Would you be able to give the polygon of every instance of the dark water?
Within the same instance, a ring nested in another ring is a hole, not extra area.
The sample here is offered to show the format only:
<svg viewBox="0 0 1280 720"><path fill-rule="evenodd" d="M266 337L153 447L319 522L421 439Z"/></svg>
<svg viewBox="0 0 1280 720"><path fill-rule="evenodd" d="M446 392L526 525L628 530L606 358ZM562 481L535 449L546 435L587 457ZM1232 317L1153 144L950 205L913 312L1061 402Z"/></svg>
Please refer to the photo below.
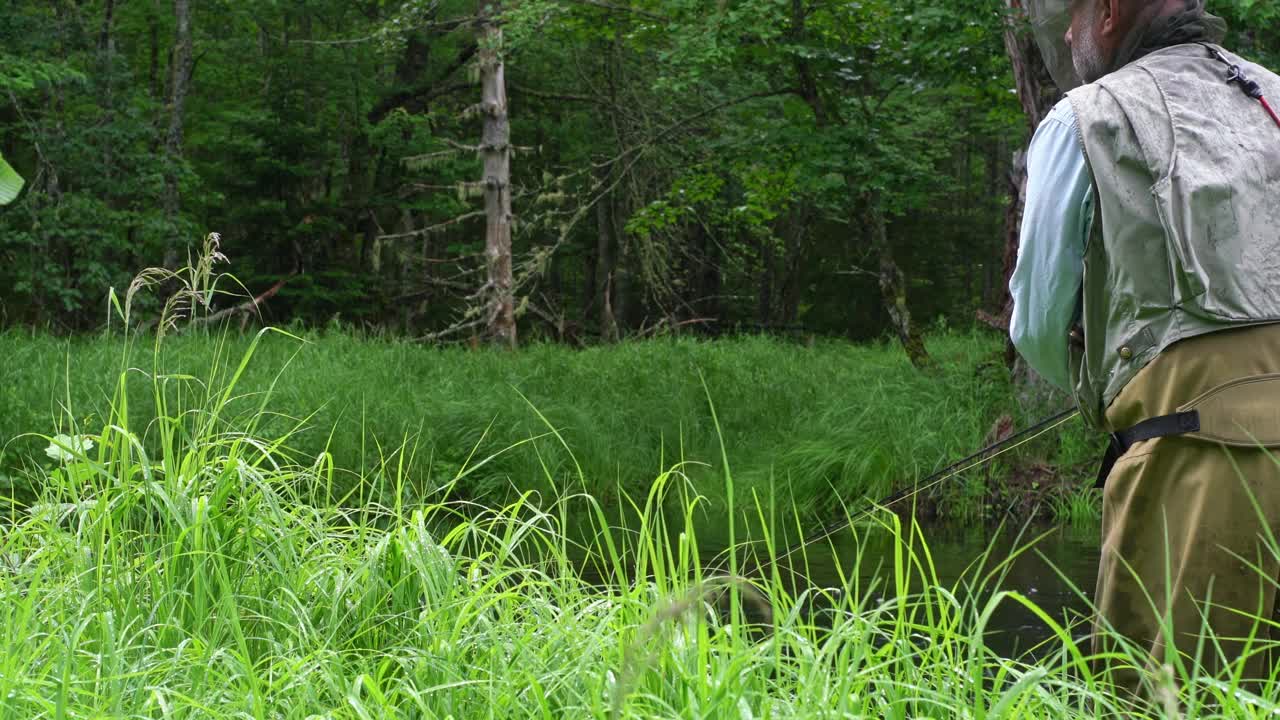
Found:
<svg viewBox="0 0 1280 720"><path fill-rule="evenodd" d="M922 537L939 584L962 600L968 598L983 604L999 590L1022 593L1059 624L1071 627L1072 635L1080 639L1088 633L1089 602L1093 594L1099 556L1098 530L1048 526L1009 528L936 524L921 526L913 542L915 555L923 560ZM893 598L895 536L882 527L872 525L834 533L831 537L790 552L776 564L794 594L812 588L839 589L868 599L872 606ZM1034 613L1015 602L1005 599L987 625L987 646L1004 657L1019 657L1052 637L1052 632ZM705 566L724 568L728 540L726 524L705 520L697 530L699 551ZM773 567L753 565L747 553L740 553L740 571L751 576L771 573ZM775 555L784 555L799 539L777 540ZM735 538L740 545L754 541L749 528L740 528ZM922 584L918 569L912 571L911 593L921 592ZM587 577L599 577L592 570L583 568ZM766 554L762 544L755 542L761 554Z"/></svg>
<svg viewBox="0 0 1280 720"><path fill-rule="evenodd" d="M968 596L983 603L998 591L1014 591L1025 595L1050 617L1063 625L1076 624L1072 632L1077 638L1087 634L1087 626L1079 623L1089 617L1089 602L1093 594L1099 556L1098 531L1047 526L1018 529L932 525L920 529L939 584L963 599ZM888 599L894 592L894 541L890 533L870 530L858 537L848 532L836 536L829 542L807 548L804 576L810 584L825 587L839 587L842 570L846 578L857 577L862 589L871 588L872 601ZM1005 657L1016 657L1052 637L1052 631L1032 612L1016 602L1004 600L988 624L987 645ZM918 548L915 554L923 560L923 554Z"/></svg>

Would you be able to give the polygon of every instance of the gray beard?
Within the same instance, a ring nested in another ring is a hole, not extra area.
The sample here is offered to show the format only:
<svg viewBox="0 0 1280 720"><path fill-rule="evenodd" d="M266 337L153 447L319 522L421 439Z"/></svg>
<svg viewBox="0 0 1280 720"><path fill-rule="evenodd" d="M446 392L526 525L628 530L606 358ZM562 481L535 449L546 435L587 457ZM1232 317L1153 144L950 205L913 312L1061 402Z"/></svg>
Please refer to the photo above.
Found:
<svg viewBox="0 0 1280 720"><path fill-rule="evenodd" d="M1106 75L1108 71L1107 64L1091 33L1086 33L1081 37L1073 39L1071 50L1073 64L1079 78L1086 83L1091 83Z"/></svg>

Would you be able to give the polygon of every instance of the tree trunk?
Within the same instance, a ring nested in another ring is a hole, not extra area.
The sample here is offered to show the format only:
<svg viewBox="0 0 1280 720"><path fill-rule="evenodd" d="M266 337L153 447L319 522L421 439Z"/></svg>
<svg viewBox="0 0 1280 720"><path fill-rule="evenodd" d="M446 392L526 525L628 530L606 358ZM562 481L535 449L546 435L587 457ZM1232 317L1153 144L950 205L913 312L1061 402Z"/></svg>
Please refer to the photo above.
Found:
<svg viewBox="0 0 1280 720"><path fill-rule="evenodd" d="M757 324L762 332L771 328L773 316L775 282L777 259L772 236L766 236L755 239L760 253L761 264L757 296Z"/></svg>
<svg viewBox="0 0 1280 720"><path fill-rule="evenodd" d="M896 262L888 239L887 224L879 198L873 193L865 197L871 243L879 262L878 276L883 304L890 318L891 323L911 362L918 369L927 369L933 365L918 328L912 324L907 302L907 294L904 274Z"/></svg>
<svg viewBox="0 0 1280 720"><path fill-rule="evenodd" d="M1027 120L1029 132L1033 134L1061 96L1050 75L1041 54L1032 37L1021 28L1026 15L1025 0L1004 0L1011 13L1004 34L1004 42L1012 64L1018 97ZM1001 297L1002 302L999 314L990 324L1008 332L1014 304L1008 290L1009 281L1016 266L1027 187L1027 160L1025 151L1020 149L1014 153L1008 180L1011 200L1006 215ZM1056 393L1052 387L1022 362L1010 339L1006 342L1005 361L1013 375L1020 404L1029 413L1039 412Z"/></svg>
<svg viewBox="0 0 1280 720"><path fill-rule="evenodd" d="M1061 96L1054 85L1039 50L1031 36L1021 28L1025 15L1024 0L1005 0L1011 14L1004 33L1004 42L1012 64L1018 97L1027 119L1029 132L1033 133ZM1014 154L1009 180L1010 204L1006 211L1004 266L1004 286L996 326L1007 330L1012 311L1012 300L1006 287L1016 264L1025 199L1027 178L1026 158L1023 149ZM1009 350L1012 359L1012 346Z"/></svg>
<svg viewBox="0 0 1280 720"><path fill-rule="evenodd" d="M165 145L167 161L163 207L169 227L169 236L166 241L164 263L166 267L176 268L181 242L176 222L181 209L178 168L182 161L185 101L187 96L193 59L193 45L190 21L190 0L173 0L176 23L175 43L172 67L172 84L170 98L170 116Z"/></svg>
<svg viewBox="0 0 1280 720"><path fill-rule="evenodd" d="M816 125L821 128L829 125L830 119L826 105L819 91L814 72L810 63L803 53L793 53L793 68L796 74L796 92L813 112ZM806 32L806 21L810 11L802 0L791 0L791 8L790 27L787 34L789 40L799 47L803 46L803 42Z"/></svg>
<svg viewBox="0 0 1280 720"><path fill-rule="evenodd" d="M793 327L798 324L798 314L804 288L804 272L808 262L805 250L811 217L811 213L806 205L792 210L785 234L786 241L780 292L781 296L777 319L782 326Z"/></svg>
<svg viewBox="0 0 1280 720"><path fill-rule="evenodd" d="M1017 94L1027 119L1029 128L1033 133L1062 95L1055 85L1044 63L1042 55L1033 38L1024 28L1026 17L1025 0L1005 0L1010 13L1004 32L1004 43L1012 64Z"/></svg>
<svg viewBox="0 0 1280 720"><path fill-rule="evenodd" d="M496 18L502 11L500 0L478 0L481 19L479 62L482 91L481 112L483 119L483 132L480 150L484 161L484 175L486 222L485 254L487 263L487 333L491 342L502 347L514 349L518 343L514 313L514 285L512 263L512 213L510 187L510 128L508 120L504 61L502 55L503 31Z"/></svg>
<svg viewBox="0 0 1280 720"><path fill-rule="evenodd" d="M106 53L111 48L112 42L111 36L114 19L115 0L107 0L104 5L103 22L99 35L98 46L99 52Z"/></svg>
<svg viewBox="0 0 1280 720"><path fill-rule="evenodd" d="M711 320L711 331L720 331L723 327L721 300L721 266L720 247L701 223L696 223L691 230L697 239L695 246L699 249L693 260L692 297L692 304L698 316Z"/></svg>
<svg viewBox="0 0 1280 720"><path fill-rule="evenodd" d="M114 122L114 100L113 93L115 42L112 34L115 5L114 0L107 0L104 9L103 21L98 40L98 51L102 64L102 83L103 93L102 98L103 124L109 126ZM109 180L113 179L114 171L113 143L104 143L101 173Z"/></svg>
<svg viewBox="0 0 1280 720"><path fill-rule="evenodd" d="M160 46L159 31L159 18L160 8L157 0L155 4L147 15L147 24L149 40L149 61L148 84L152 98L158 102L162 96L163 92L160 76L159 65Z"/></svg>
<svg viewBox="0 0 1280 720"><path fill-rule="evenodd" d="M605 195L596 204L597 224L596 267L592 275L596 284L594 303L598 306L599 318L599 330L602 339L607 342L616 342L620 336L616 318L613 312L613 281L616 264L616 245L614 238L611 195Z"/></svg>
<svg viewBox="0 0 1280 720"><path fill-rule="evenodd" d="M637 280L635 268L637 247L636 243L627 237L621 218L629 216L629 212L623 200L615 195L611 207L611 216L615 246L610 310L616 327L615 335L620 339L624 333L636 328L639 323L643 288Z"/></svg>
<svg viewBox="0 0 1280 720"><path fill-rule="evenodd" d="M580 289L581 325L584 329L590 327L592 323L592 314L596 309L596 303L598 296L598 286L597 269L598 265L597 248L598 240L593 240L590 235L585 235L582 251L582 269L584 281Z"/></svg>

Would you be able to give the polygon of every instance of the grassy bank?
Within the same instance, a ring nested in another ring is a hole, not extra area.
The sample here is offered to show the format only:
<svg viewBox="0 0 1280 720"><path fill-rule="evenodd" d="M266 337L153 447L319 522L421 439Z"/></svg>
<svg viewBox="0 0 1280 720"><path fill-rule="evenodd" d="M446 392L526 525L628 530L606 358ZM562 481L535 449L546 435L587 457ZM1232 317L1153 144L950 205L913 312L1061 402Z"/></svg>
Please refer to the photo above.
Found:
<svg viewBox="0 0 1280 720"><path fill-rule="evenodd" d="M776 540L796 515L784 501L746 496L735 475L720 471L714 488L726 502L762 517L753 551L721 560L699 556L695 521L701 488L678 472L657 472L634 499L634 529L617 532L595 498L525 494L509 504L482 509L395 484L382 503L354 508L314 503L311 490L332 483L329 463L294 464L281 450L295 441L263 432L272 419L232 407L246 401L238 384L185 381L199 390L132 393L126 383L83 436L52 444L37 502L0 520L0 716L17 718L654 718L1092 718L1132 710L1135 717L1194 716L1213 705L1238 718L1274 707L1274 697L1247 695L1236 681L1205 678L1183 668L1156 683L1157 708L1129 707L1093 675L1087 656L1057 619L1038 613L1053 635L1033 660L1002 658L985 646L983 628L1001 602L1037 608L1025 597L1000 591L1001 558L987 558L957 586L940 586L922 535L902 527L896 515L860 515L842 532L861 537L887 532L896 544L895 561L879 587L860 587L856 556L840 589L805 588L781 568L804 574L803 553L782 564ZM577 547L565 532L570 505L590 507L591 541ZM572 560L583 556L597 568L595 583L583 582ZM561 483L550 463L540 471L547 485ZM130 418L147 404L147 425L134 427ZM734 537L734 512L724 520Z"/></svg>
<svg viewBox="0 0 1280 720"><path fill-rule="evenodd" d="M550 497L582 489L609 504L622 494L644 495L654 476L679 460L696 486L717 503L724 500L717 481L721 439L711 421L711 398L718 412L722 436L743 489L778 486L803 510L826 515L865 496L880 497L980 447L999 415L1012 407L1007 378L998 363L1000 340L990 335L939 334L928 342L941 367L934 375L915 372L897 347L820 342L811 347L759 337L715 341L663 340L578 350L544 344L512 354L427 347L336 333L308 333L303 341L277 334L265 335L218 418L221 429L290 437L275 453L306 466L323 454L335 469L321 487L337 496L358 490L366 500L431 496L448 482L460 498L498 502L534 489ZM0 335L0 441L8 468L42 456L43 440L25 433L49 434L98 425L107 416L122 366L131 397L151 399L155 367L169 378L158 384L168 403L209 402L237 371L252 338L191 335L167 338L157 356L145 341L129 348L118 338L63 339L12 332ZM1004 465L994 472L972 472L945 485L941 511L956 517L975 518ZM1088 457L1081 432L1073 426L1024 450L1066 469ZM144 446L155 447L160 439L153 401L132 403L126 411ZM461 467L487 457L487 464L457 480Z"/></svg>

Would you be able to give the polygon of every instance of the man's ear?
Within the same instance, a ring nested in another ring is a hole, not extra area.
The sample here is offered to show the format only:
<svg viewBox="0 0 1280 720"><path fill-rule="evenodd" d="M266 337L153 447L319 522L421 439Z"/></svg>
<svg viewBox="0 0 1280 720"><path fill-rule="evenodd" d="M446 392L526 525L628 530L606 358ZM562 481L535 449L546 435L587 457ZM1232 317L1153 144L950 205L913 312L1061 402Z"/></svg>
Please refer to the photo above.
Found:
<svg viewBox="0 0 1280 720"><path fill-rule="evenodd" d="M1128 0L1098 0L1099 4L1098 31L1101 37L1107 37L1116 34L1125 23L1123 19L1130 9Z"/></svg>

